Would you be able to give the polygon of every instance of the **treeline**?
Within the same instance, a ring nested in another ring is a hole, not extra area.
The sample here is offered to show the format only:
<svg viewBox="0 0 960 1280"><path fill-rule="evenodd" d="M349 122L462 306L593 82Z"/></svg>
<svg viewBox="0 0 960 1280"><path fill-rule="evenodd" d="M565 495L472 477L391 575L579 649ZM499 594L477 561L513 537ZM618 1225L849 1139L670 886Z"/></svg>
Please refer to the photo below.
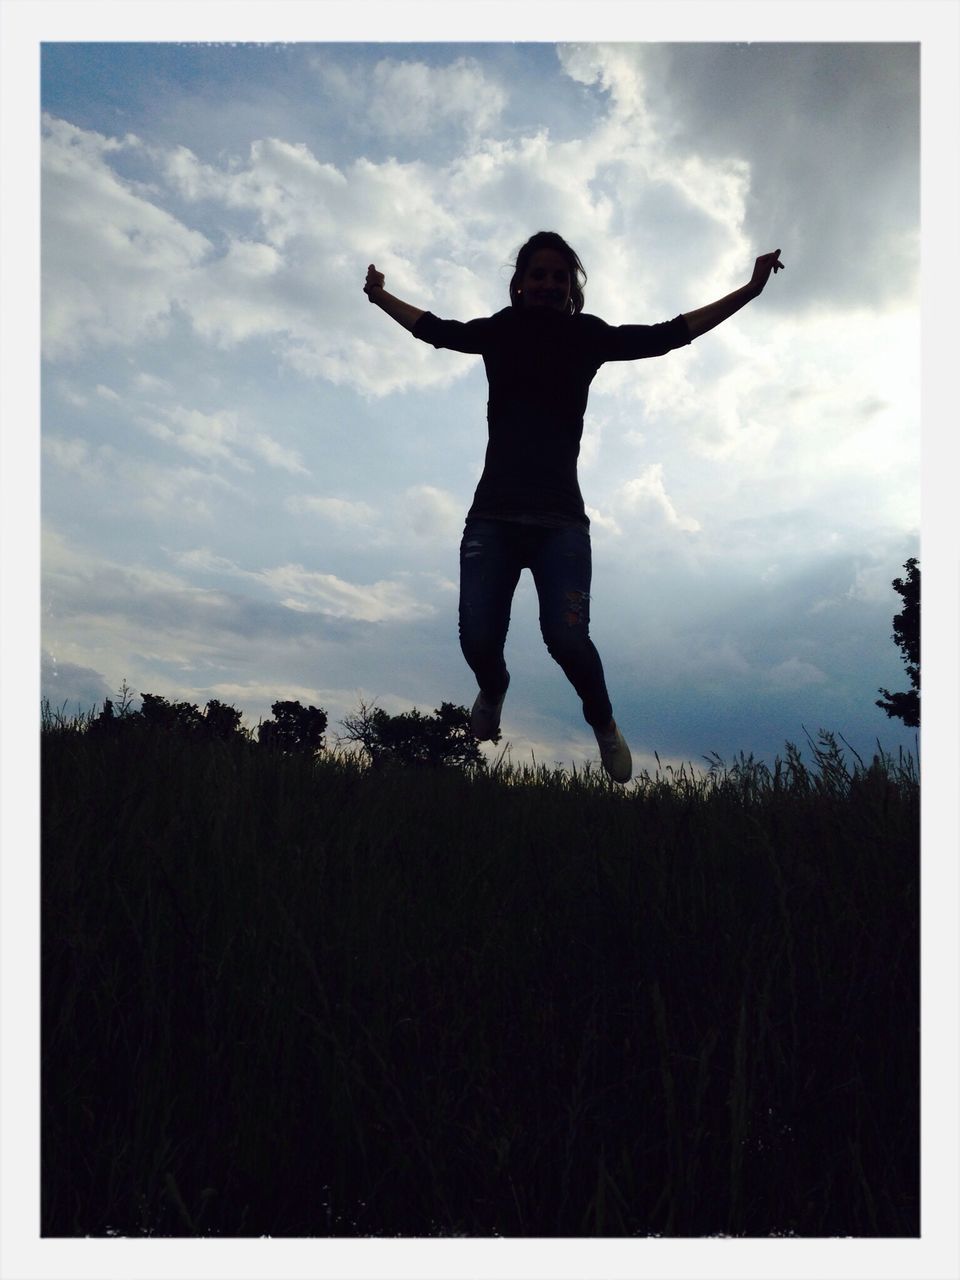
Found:
<svg viewBox="0 0 960 1280"><path fill-rule="evenodd" d="M327 750L328 715L324 709L290 700L278 700L271 705L272 718L260 722L253 731L243 726L241 710L216 699L209 700L203 708L187 701L171 701L159 695L143 692L141 710L133 710L133 693L124 682L118 703L106 698L101 712L80 717L71 724L96 737L115 738L157 733L174 734L196 741L246 741L268 751L315 756ZM430 716L415 709L395 716L362 701L357 712L341 721L342 733L334 735L336 747L354 747L373 767L393 763L411 766L452 767L485 770L487 762L470 730L470 713L465 707L443 702ZM52 712L49 703L44 703L43 716L47 728L66 725L63 714Z"/></svg>
<svg viewBox="0 0 960 1280"><path fill-rule="evenodd" d="M892 638L901 652L901 658L905 665L911 686L909 690L892 692L883 687L879 690L885 697L875 702L890 718L901 718L906 726L920 728L920 630L921 626L920 605L921 579L919 561L915 558L909 558L904 565L906 577L894 579L892 585L903 600L903 609L894 616Z"/></svg>

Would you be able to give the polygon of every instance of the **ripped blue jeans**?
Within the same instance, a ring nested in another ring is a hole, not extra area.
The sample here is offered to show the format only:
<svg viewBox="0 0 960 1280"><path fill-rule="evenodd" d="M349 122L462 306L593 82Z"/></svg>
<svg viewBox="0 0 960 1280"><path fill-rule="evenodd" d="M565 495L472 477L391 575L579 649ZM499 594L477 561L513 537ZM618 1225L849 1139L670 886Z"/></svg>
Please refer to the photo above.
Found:
<svg viewBox="0 0 960 1280"><path fill-rule="evenodd" d="M561 667L582 701L584 719L594 728L606 728L613 716L599 655L589 636L589 604L592 567L590 533L582 527L549 528L502 520L471 518L466 523L460 547L460 583L459 628L461 648L484 694L494 702L502 696L509 682L504 650L512 600L523 567L531 569L539 600L541 633L549 652Z"/></svg>

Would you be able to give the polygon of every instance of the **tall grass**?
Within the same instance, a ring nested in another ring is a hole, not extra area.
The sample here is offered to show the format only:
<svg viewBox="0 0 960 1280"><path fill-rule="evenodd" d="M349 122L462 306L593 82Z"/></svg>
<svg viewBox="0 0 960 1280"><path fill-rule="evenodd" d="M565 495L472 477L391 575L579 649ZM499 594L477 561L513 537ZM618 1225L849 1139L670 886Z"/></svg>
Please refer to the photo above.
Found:
<svg viewBox="0 0 960 1280"><path fill-rule="evenodd" d="M346 757L295 758L255 748L249 741L198 743L158 733L113 739L49 716L42 736L43 880L42 1232L46 1235L916 1235L918 1231L918 786L911 760L847 761L829 734L768 769L747 758L706 772L660 770L623 793L596 773L501 766L487 774L447 770L368 770Z"/></svg>

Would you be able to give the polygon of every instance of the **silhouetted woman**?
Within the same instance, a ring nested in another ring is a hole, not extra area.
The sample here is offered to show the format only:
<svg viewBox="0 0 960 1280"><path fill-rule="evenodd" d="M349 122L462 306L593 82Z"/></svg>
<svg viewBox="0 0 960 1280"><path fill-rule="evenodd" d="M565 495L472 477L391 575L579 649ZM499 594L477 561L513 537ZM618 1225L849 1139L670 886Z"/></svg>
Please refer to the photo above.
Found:
<svg viewBox="0 0 960 1280"><path fill-rule="evenodd" d="M436 347L482 355L489 384L488 439L484 468L466 519L460 550L461 573L459 619L461 647L480 687L472 712L472 730L480 741L496 737L510 677L503 657L513 595L523 567L531 569L539 598L541 631L549 652L560 665L582 701L584 718L595 732L605 770L616 782L625 783L633 776L630 751L614 719L599 656L588 634L591 557L589 526L577 478L577 462L590 381L604 362L661 356L712 329L761 292L771 273L782 268L778 250L757 258L750 282L719 301L661 324L612 326L583 311L586 274L575 251L555 232L538 232L520 249L509 286L510 306L491 316L464 322L440 319L385 292L383 274L370 264L364 288L369 300L420 339Z"/></svg>

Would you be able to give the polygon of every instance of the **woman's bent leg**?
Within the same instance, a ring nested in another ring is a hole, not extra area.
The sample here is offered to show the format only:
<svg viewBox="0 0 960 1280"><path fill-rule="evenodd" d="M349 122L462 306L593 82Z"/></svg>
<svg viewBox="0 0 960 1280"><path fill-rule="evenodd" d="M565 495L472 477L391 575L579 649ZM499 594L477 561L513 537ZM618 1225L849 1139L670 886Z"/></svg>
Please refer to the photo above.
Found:
<svg viewBox="0 0 960 1280"><path fill-rule="evenodd" d="M582 701L584 718L593 729L606 729L613 717L600 657L589 635L589 608L592 567L590 538L587 530L577 527L545 531L531 566L539 597L541 631L548 650L561 667Z"/></svg>
<svg viewBox="0 0 960 1280"><path fill-rule="evenodd" d="M460 547L460 583L459 628L461 649L476 678L483 696L494 704L502 698L510 681L504 658L504 646L510 618L510 607L522 567L516 527L505 521L471 520L466 525Z"/></svg>

